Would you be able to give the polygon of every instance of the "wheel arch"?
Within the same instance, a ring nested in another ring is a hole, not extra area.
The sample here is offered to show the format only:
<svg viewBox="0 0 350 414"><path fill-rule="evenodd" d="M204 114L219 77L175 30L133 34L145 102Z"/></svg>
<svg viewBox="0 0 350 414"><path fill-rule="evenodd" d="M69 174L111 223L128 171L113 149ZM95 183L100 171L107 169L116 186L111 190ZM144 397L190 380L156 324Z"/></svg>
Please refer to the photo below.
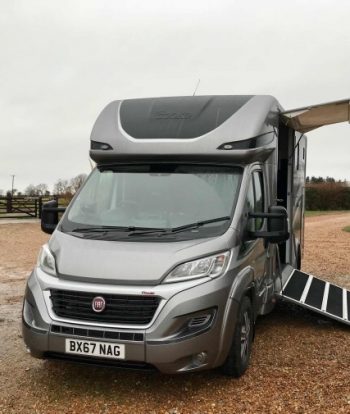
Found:
<svg viewBox="0 0 350 414"><path fill-rule="evenodd" d="M256 289L254 279L254 270L251 266L247 266L239 272L233 281L228 299L226 305L221 328L219 349L217 358L215 362L216 367L223 364L229 352L233 337L238 314L241 301L244 296L248 296L252 303L254 317L256 317Z"/></svg>

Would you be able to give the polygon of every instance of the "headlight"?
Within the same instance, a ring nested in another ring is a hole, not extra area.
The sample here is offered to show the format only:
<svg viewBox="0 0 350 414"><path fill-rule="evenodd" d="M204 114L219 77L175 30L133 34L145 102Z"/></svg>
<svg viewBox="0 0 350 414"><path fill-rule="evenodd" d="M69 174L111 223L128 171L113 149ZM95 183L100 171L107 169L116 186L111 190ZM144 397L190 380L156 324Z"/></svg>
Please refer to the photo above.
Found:
<svg viewBox="0 0 350 414"><path fill-rule="evenodd" d="M43 245L39 253L37 262L37 266L39 267L45 272L51 275L56 276L56 268L55 259L49 248L47 244L46 244L44 245Z"/></svg>
<svg viewBox="0 0 350 414"><path fill-rule="evenodd" d="M205 277L209 277L214 278L219 276L225 272L229 260L230 254L230 250L222 253L192 261L184 263L179 265L173 270L169 274L163 282L166 283L178 282Z"/></svg>

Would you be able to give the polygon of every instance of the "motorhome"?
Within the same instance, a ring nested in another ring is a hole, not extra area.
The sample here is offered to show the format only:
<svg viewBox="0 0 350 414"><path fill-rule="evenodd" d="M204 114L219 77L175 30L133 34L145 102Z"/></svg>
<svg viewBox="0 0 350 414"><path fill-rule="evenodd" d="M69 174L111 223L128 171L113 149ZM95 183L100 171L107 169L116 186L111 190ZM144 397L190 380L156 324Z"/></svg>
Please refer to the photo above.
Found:
<svg viewBox="0 0 350 414"><path fill-rule="evenodd" d="M23 306L23 338L33 357L63 359L141 369L155 368L164 373L182 373L219 367L228 375L240 377L248 367L257 317L271 312L277 299L284 298L349 325L350 292L300 271L304 242L304 189L307 154L306 132L323 125L347 120L349 100L286 112L273 96L201 96L131 99L112 102L103 109L92 128L90 155L96 166L59 220L60 208L55 200L45 205L42 214L42 230L53 235L42 248L36 266L28 279Z"/></svg>

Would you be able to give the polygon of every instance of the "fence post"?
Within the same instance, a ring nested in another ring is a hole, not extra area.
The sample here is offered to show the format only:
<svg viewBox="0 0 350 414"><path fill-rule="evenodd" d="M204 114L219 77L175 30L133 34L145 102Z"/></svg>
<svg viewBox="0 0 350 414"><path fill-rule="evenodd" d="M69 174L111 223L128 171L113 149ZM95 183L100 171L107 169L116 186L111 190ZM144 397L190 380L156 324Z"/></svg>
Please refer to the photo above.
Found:
<svg viewBox="0 0 350 414"><path fill-rule="evenodd" d="M10 193L7 194L7 198L6 209L7 213L12 213L12 197Z"/></svg>
<svg viewBox="0 0 350 414"><path fill-rule="evenodd" d="M38 214L40 219L41 219L42 209L42 196L40 196L39 199L39 214Z"/></svg>

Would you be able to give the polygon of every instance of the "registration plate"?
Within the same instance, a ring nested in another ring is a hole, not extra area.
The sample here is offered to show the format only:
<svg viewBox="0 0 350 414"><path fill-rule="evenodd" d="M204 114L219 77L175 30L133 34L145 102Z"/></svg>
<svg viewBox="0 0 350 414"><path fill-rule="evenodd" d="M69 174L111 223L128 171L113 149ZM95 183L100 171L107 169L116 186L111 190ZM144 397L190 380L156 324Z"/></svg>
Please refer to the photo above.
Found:
<svg viewBox="0 0 350 414"><path fill-rule="evenodd" d="M65 343L65 352L71 354L75 354L87 356L101 357L106 358L121 359L125 359L125 345L106 342L90 341L70 339L66 338Z"/></svg>

